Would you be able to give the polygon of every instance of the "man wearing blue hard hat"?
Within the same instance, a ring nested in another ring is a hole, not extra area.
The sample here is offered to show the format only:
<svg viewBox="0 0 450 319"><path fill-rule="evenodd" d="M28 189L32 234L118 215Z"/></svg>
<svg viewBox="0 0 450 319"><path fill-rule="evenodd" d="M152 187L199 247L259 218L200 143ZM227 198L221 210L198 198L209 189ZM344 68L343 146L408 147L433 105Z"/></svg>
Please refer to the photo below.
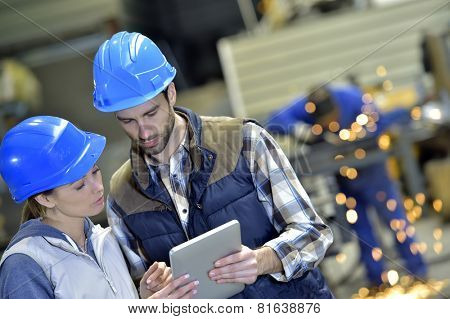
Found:
<svg viewBox="0 0 450 319"><path fill-rule="evenodd" d="M94 107L103 112L114 112L122 128L131 140L130 158L113 175L107 203L108 220L127 257L131 275L138 280L153 261L169 263L169 252L171 248L234 219L240 221L243 247L240 252L218 260L208 275L219 284L230 282L246 283L246 288L235 298L332 298L331 293L317 267L333 240L331 230L316 213L286 157L271 136L255 122L243 119L199 116L189 109L176 106L176 90L173 80L177 71L168 62L157 46L148 38L138 33L119 32L100 46L94 61Z"/></svg>

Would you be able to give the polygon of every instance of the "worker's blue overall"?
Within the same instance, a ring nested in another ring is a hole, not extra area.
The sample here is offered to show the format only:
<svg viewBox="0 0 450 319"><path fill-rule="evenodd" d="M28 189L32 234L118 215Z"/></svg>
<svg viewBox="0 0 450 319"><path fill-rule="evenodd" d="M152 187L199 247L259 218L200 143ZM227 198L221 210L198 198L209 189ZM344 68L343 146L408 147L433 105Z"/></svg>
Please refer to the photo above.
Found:
<svg viewBox="0 0 450 319"><path fill-rule="evenodd" d="M359 169L357 178L353 180L338 176L338 182L342 192L348 197L354 197L357 203L355 209L358 214L358 219L352 226L358 237L361 251L361 260L365 265L368 277L372 284L382 284L381 275L384 270L384 262L382 258L377 261L372 257L372 249L380 246L375 236L367 211L368 206L374 206L382 220L389 226L393 219L404 220L407 228L408 224L400 194L394 182L389 178L386 170L385 163L378 163ZM358 115L362 113L361 109L363 105L361 90L355 86L345 85L347 86L328 86L329 92L339 108L339 117L338 122L341 128L349 128ZM277 133L286 134L291 133L294 125L300 121L310 124L314 124L314 119L305 109L307 97L300 97L285 107L270 116L267 125L268 130ZM394 238L398 252L404 260L407 270L415 276L422 277L426 274L426 266L420 254L413 255L409 246L414 242L414 237L406 237L403 243ZM381 134L387 127L395 122L404 122L409 120L409 114L404 110L398 110L387 113L380 114L375 135ZM393 211L388 210L386 202L390 199L394 199L397 204Z"/></svg>

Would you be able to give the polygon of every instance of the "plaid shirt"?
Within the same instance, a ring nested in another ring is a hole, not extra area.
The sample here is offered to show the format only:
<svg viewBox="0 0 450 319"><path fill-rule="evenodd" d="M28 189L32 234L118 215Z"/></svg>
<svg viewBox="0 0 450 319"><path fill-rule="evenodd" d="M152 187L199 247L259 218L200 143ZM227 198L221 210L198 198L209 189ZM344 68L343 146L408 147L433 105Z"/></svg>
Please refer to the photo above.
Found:
<svg viewBox="0 0 450 319"><path fill-rule="evenodd" d="M153 160L152 158L145 155L145 160L150 170L155 171L169 193L177 211L187 238L187 228L189 208L188 193L188 178L192 167L189 152L189 147L187 139L187 129L182 141L182 142L177 150L171 157L169 160L169 164L160 164ZM158 183L157 179L152 181Z"/></svg>
<svg viewBox="0 0 450 319"><path fill-rule="evenodd" d="M324 256L326 251L333 241L333 236L331 231L316 213L307 194L301 185L294 171L287 158L276 142L266 130L253 123L246 123L243 127L243 154L249 166L258 197L265 209L265 213L279 233L278 237L268 242L264 246L272 247L282 262L283 272L270 274L278 281L285 281L302 276L304 272L317 266ZM149 165L150 175L154 182L159 184L162 179L163 184L167 189L174 203L186 232L187 219L189 206L187 198L187 189L189 172L191 168L191 163L185 135L184 141L170 159L169 164L156 166ZM148 267L148 263L141 251L139 243L108 201L107 210L108 220L129 262L131 275L136 279L140 278ZM147 163L151 165L151 160L147 159Z"/></svg>

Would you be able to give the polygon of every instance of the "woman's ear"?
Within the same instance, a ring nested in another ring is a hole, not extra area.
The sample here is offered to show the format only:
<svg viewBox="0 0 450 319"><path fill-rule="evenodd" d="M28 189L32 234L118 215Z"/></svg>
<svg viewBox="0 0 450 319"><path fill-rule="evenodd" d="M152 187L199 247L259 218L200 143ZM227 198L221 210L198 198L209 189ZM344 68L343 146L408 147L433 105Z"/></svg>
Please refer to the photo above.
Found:
<svg viewBox="0 0 450 319"><path fill-rule="evenodd" d="M175 85L173 82L171 82L168 87L167 91L167 95L169 104L171 107L175 106L176 100L176 94L177 96Z"/></svg>
<svg viewBox="0 0 450 319"><path fill-rule="evenodd" d="M47 208L54 208L56 205L56 203L50 199L48 195L40 194L35 197L34 197L37 202L43 206Z"/></svg>

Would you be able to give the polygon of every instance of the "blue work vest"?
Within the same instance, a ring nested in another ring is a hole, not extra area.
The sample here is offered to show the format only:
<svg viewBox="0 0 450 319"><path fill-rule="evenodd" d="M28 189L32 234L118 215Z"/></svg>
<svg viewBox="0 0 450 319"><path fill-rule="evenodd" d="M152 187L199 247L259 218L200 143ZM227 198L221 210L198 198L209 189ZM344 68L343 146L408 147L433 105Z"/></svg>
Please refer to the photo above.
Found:
<svg viewBox="0 0 450 319"><path fill-rule="evenodd" d="M189 121L190 151L193 167L189 182L190 186L189 199L189 218L187 226L187 237L167 190L149 179L148 169L135 144L131 151L131 160L122 166L112 179L111 203L114 209L120 213L126 225L137 239L149 262L163 261L170 265L169 252L171 248L234 219L240 222L242 238L242 244L252 249L256 249L279 235L269 219L262 204L259 200L249 167L242 153L242 128L244 121L237 119L200 117L188 109L176 108L177 112ZM260 275L254 284L246 286L245 290L233 297L238 298L333 298L318 268L304 272L304 276L285 282L279 282L269 275ZM226 135L228 131L232 131L233 138L224 140L216 145L214 135L222 131ZM129 213L130 207L138 207ZM241 134L240 141L236 134Z"/></svg>

